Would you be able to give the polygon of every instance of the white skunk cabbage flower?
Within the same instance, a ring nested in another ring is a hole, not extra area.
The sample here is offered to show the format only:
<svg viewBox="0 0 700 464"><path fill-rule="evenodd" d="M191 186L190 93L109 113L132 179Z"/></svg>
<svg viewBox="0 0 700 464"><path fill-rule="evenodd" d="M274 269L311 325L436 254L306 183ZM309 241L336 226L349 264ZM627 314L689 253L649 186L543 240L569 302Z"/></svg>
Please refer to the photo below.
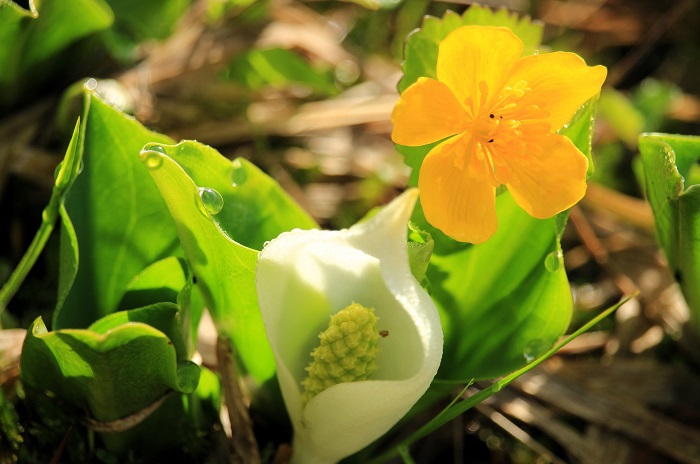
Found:
<svg viewBox="0 0 700 464"><path fill-rule="evenodd" d="M437 307L411 274L407 251L407 223L419 193L413 188L398 197L369 220L340 231L299 230L283 233L264 247L257 261L257 293L267 334L276 358L278 378L285 403L294 427L293 464L332 464L360 450L385 433L412 407L428 388L438 369L443 350L443 335Z"/></svg>

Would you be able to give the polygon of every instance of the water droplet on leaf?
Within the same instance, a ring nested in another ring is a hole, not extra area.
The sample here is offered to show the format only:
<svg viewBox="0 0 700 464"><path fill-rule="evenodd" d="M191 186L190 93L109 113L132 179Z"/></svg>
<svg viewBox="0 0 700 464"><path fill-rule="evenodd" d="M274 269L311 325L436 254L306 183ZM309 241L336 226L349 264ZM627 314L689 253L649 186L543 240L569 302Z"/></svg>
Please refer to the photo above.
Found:
<svg viewBox="0 0 700 464"><path fill-rule="evenodd" d="M530 363L542 355L549 347L541 340L537 339L528 342L523 351L523 356L528 363Z"/></svg>
<svg viewBox="0 0 700 464"><path fill-rule="evenodd" d="M157 169L163 164L163 159L160 153L149 149L150 150L142 150L139 155L141 160L148 169L153 170Z"/></svg>
<svg viewBox="0 0 700 464"><path fill-rule="evenodd" d="M235 160L232 162L231 181L233 186L236 187L241 185L245 183L248 177L248 174L246 168L240 160Z"/></svg>
<svg viewBox="0 0 700 464"><path fill-rule="evenodd" d="M158 144L148 144L142 149L145 151L151 151L163 154L167 154L166 149L162 146Z"/></svg>
<svg viewBox="0 0 700 464"><path fill-rule="evenodd" d="M220 212L224 206L224 202L223 198L219 192L213 189L205 187L200 187L198 190L203 205L207 212L211 214L216 214Z"/></svg>
<svg viewBox="0 0 700 464"><path fill-rule="evenodd" d="M563 264L563 255L561 251L555 251L548 254L545 259L544 264L547 271L551 272L555 272L561 269Z"/></svg>

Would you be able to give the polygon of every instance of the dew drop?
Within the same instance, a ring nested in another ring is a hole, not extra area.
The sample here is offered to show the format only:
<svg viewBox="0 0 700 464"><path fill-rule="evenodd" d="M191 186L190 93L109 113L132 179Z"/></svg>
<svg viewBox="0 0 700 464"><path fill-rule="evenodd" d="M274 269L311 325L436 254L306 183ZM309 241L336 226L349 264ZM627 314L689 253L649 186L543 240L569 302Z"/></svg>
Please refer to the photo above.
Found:
<svg viewBox="0 0 700 464"><path fill-rule="evenodd" d="M162 146L158 144L146 144L148 145L144 146L143 151L151 151L163 154L167 154L167 153L166 149Z"/></svg>
<svg viewBox="0 0 700 464"><path fill-rule="evenodd" d="M533 55L537 55L539 54L539 50L537 48L535 51L534 49Z"/></svg>
<svg viewBox="0 0 700 464"><path fill-rule="evenodd" d="M555 272L561 269L563 264L563 255L561 251L555 251L548 254L545 259L544 264L547 271L551 272Z"/></svg>
<svg viewBox="0 0 700 464"><path fill-rule="evenodd" d="M142 150L139 155L141 160L144 164L149 170L153 170L157 169L163 164L163 159L161 153L150 150Z"/></svg>
<svg viewBox="0 0 700 464"><path fill-rule="evenodd" d="M224 202L223 198L220 193L213 189L205 187L200 187L198 190L203 205L207 212L211 214L216 214L220 212L224 206Z"/></svg>
<svg viewBox="0 0 700 464"><path fill-rule="evenodd" d="M243 184L247 181L248 173L243 163L237 159L232 162L232 166L231 177L232 186L236 187Z"/></svg>
<svg viewBox="0 0 700 464"><path fill-rule="evenodd" d="M95 90L97 87L97 80L93 78L89 78L85 83L85 87L89 90Z"/></svg>
<svg viewBox="0 0 700 464"><path fill-rule="evenodd" d="M542 355L548 348L546 344L542 340L536 339L527 343L523 351L523 357L525 358L526 362L530 363Z"/></svg>
<svg viewBox="0 0 700 464"><path fill-rule="evenodd" d="M265 241L263 244L263 249L269 245L271 241L267 240L269 241Z"/></svg>

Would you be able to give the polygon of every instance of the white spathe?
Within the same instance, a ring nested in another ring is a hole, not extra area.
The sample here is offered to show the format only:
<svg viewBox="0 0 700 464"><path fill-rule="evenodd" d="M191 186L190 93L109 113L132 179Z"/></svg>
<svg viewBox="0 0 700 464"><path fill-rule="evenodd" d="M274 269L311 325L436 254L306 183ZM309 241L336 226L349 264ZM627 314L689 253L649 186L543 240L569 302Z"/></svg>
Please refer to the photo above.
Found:
<svg viewBox="0 0 700 464"><path fill-rule="evenodd" d="M402 194L367 221L339 231L299 230L284 233L264 247L259 256L257 266L257 291L266 331L276 358L278 377L284 400L294 427L293 464L331 464L360 450L385 433L409 410L428 388L439 367L443 346L443 335L437 308L410 272L407 250L407 224L418 196L416 188ZM379 319L378 328L389 332L388 336L379 340L378 368L370 380L338 384L323 391L306 404L302 405L301 384L306 375L305 368L311 360L310 352L319 343L318 334L329 326L330 317L353 302L374 308Z"/></svg>

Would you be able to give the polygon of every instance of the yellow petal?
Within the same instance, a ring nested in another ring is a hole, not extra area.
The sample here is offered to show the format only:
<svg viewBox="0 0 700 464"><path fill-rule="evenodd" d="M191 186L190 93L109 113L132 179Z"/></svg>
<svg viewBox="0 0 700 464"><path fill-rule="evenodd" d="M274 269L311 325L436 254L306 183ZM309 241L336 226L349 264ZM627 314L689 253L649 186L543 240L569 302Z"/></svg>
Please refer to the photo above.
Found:
<svg viewBox="0 0 700 464"><path fill-rule="evenodd" d="M393 126L392 139L395 143L411 146L420 146L435 142L461 132L459 126L465 116L465 112L447 86L433 79L421 77L404 91L393 110L392 117Z"/></svg>
<svg viewBox="0 0 700 464"><path fill-rule="evenodd" d="M589 99L599 93L607 74L607 69L603 66L588 67L582 58L575 54L566 52L553 52L525 57L518 61L514 67L509 80L509 86L521 81L525 81L530 89L517 104L520 106L536 105L545 110L550 114L544 120L550 123L552 132L557 130L567 123L579 107Z"/></svg>
<svg viewBox="0 0 700 464"><path fill-rule="evenodd" d="M466 163L458 163L461 167L455 166L455 159L466 154L459 152L467 147L462 137L455 137L442 143L431 150L423 162L419 177L419 188L422 207L428 222L456 240L474 243L484 242L494 234L497 228L497 222L495 206L495 189L486 177L475 177L467 173Z"/></svg>
<svg viewBox="0 0 700 464"><path fill-rule="evenodd" d="M464 26L453 31L440 43L436 68L438 80L446 84L465 108L473 108L475 117L481 110L483 105L488 105L488 100L498 94L505 83L513 66L522 54L523 45L521 40L507 28L484 26Z"/></svg>
<svg viewBox="0 0 700 464"><path fill-rule="evenodd" d="M541 219L548 218L573 206L584 196L586 189L587 158L580 152L568 138L558 134L550 134L542 140L543 153L538 156L529 156L509 159L509 165L517 181L506 185L517 204L534 217Z"/></svg>

